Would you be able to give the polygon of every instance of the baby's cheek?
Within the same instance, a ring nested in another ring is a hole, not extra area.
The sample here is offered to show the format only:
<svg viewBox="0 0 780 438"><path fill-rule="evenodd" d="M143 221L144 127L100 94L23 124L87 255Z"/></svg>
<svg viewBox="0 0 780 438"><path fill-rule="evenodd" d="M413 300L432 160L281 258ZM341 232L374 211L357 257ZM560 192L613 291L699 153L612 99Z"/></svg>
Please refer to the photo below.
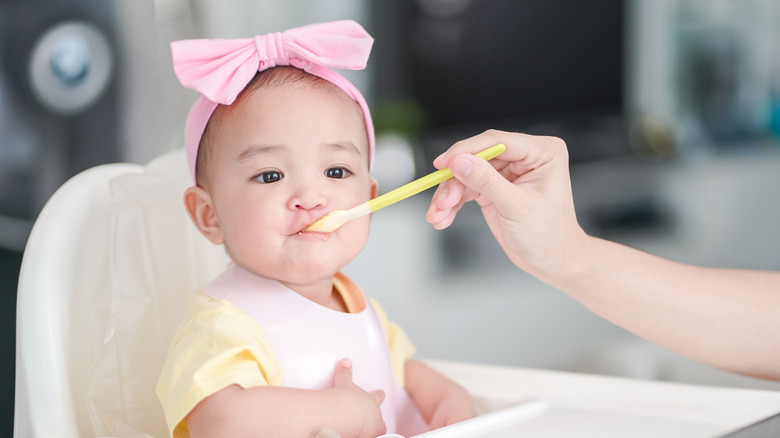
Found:
<svg viewBox="0 0 780 438"><path fill-rule="evenodd" d="M344 228L348 225L349 226L346 230L345 237L351 245L357 246L359 252L367 242L370 230L370 214L347 223Z"/></svg>

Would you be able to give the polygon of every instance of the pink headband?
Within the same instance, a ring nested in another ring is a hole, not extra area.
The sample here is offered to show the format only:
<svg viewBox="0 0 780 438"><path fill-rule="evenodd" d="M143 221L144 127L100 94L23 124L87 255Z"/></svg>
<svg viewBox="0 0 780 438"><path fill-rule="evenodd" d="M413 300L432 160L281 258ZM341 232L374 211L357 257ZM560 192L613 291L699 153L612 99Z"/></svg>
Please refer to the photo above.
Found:
<svg viewBox="0 0 780 438"><path fill-rule="evenodd" d="M363 113L369 141L369 160L373 161L375 139L372 120L367 103L357 88L331 68L358 70L365 68L374 39L356 22L348 20L327 23L315 24L252 38L227 40L217 39L182 40L171 43L174 71L182 85L201 93L189 112L185 134L185 144L193 181L197 181L195 170L199 144L209 119L219 104L231 105L257 72L277 66L292 66L329 81L343 90L359 105Z"/></svg>

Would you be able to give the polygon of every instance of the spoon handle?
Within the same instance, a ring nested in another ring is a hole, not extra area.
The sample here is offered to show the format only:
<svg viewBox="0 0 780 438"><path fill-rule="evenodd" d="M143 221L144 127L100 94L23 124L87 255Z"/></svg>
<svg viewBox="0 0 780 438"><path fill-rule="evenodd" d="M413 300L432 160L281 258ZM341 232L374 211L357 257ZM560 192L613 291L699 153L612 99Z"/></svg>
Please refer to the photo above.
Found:
<svg viewBox="0 0 780 438"><path fill-rule="evenodd" d="M452 173L448 167L434 172L420 178L400 187L368 201L368 203L372 212L380 209L412 196L441 183L453 177ZM503 153L506 149L505 144L498 144L474 154L488 161Z"/></svg>

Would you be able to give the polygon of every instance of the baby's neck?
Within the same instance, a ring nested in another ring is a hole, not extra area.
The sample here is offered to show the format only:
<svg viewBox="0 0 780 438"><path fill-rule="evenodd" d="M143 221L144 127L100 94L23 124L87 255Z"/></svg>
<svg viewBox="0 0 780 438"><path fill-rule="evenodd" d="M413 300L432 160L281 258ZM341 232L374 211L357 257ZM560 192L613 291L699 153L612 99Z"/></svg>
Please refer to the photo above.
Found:
<svg viewBox="0 0 780 438"><path fill-rule="evenodd" d="M288 288L313 302L336 311L347 312L348 310L343 298L334 285L332 278L315 283L307 284L288 284L281 282Z"/></svg>

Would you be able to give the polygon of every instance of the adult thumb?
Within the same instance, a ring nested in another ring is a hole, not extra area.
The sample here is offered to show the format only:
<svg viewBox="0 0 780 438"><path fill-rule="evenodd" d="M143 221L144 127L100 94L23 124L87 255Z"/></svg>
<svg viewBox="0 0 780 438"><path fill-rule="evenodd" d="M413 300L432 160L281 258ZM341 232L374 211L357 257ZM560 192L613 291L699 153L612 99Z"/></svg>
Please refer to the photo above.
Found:
<svg viewBox="0 0 780 438"><path fill-rule="evenodd" d="M466 154L462 154L459 156L455 157L449 167L455 177L467 187L485 196L494 202L506 194L505 189L503 185L506 181L502 175L485 160L474 155Z"/></svg>

